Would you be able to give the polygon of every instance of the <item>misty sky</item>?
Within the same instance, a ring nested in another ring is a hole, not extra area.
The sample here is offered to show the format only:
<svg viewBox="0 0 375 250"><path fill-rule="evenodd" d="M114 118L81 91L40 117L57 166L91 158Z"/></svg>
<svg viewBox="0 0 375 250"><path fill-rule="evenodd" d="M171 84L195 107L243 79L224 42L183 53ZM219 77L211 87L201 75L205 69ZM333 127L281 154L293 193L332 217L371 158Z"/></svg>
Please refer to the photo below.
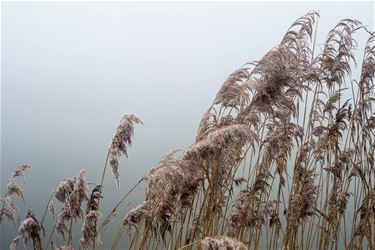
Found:
<svg viewBox="0 0 375 250"><path fill-rule="evenodd" d="M322 43L329 30L342 18L358 19L372 30L374 21L373 2L351 2L284 2L233 2L180 3L174 2L155 3L107 2L3 2L1 16L2 20L1 117L1 187L2 193L11 172L18 164L29 163L33 168L20 183L24 187L25 206L21 199L16 199L23 219L26 208L32 207L38 218L41 218L50 193L57 183L66 177L76 175L81 168L87 169L87 182L99 182L108 146L117 124L124 114L136 114L144 120L144 126L136 126L133 146L129 151L129 159L121 161L120 170L121 187L117 191L110 171L105 175L104 210L110 208L149 169L156 164L162 155L171 149L184 148L193 143L199 121L227 76L246 62L257 60L280 41L283 35L294 20L311 10L318 10L321 16L318 27L318 44ZM1 248L7 249L18 228L9 224L3 224L1 235ZM123 214L143 199L144 187L139 187L118 215L118 222ZM361 50L367 39L367 34L360 32L355 37ZM53 221L49 217L45 227L48 235ZM362 50L357 53L360 61Z"/></svg>

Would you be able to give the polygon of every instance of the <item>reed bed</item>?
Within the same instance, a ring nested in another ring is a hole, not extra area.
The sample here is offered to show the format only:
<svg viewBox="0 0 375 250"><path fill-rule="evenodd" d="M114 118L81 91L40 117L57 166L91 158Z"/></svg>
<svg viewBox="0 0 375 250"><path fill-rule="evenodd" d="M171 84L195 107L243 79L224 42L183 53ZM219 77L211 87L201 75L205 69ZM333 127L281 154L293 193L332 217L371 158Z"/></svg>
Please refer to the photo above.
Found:
<svg viewBox="0 0 375 250"><path fill-rule="evenodd" d="M133 208L123 217L122 222L112 240L111 249L123 248L119 244L126 230L130 235L130 249L375 249L375 114L373 109L375 100L375 50L374 33L369 32L359 21L348 19L341 20L328 34L323 46L318 46L316 40L319 14L312 10L293 23L279 43L259 60L245 64L227 77L199 124L194 144L183 150L171 150L109 211L102 212L99 205L102 199L103 181L108 164L119 187L119 157L127 155L127 149L131 144L136 125L144 124L136 115L126 115L121 119L111 143L100 180L93 189L89 190L83 169L74 177L62 180L52 192L44 214L40 223L30 210L19 226L18 234L12 243L11 249L17 249L19 240L32 241L34 249L50 248L57 249L97 249L101 247L106 228L112 226L111 218L137 185L146 185L146 193L144 201ZM2 201L1 220L7 219L16 224L17 209L11 198L13 194L22 196L22 189L14 180L30 167L24 164L11 177ZM44 235L43 223L48 211L55 219L55 225L52 231ZM79 246L73 246L72 226L80 222L82 227ZM365 32L369 37L365 45L359 46L354 38L357 32ZM58 246L50 240L55 233L65 240L65 246ZM363 51L363 58L355 58L354 49ZM360 69L360 76L351 75L355 67ZM53 202L60 203L61 210L55 210Z"/></svg>

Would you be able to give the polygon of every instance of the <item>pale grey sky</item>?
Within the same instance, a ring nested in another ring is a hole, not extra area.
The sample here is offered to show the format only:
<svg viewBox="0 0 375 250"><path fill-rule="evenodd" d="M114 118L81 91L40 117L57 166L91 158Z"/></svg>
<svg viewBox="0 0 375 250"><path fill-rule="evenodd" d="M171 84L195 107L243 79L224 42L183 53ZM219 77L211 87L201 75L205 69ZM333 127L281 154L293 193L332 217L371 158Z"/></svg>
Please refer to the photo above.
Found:
<svg viewBox="0 0 375 250"><path fill-rule="evenodd" d="M194 141L196 129L202 115L211 103L214 96L222 83L229 74L246 62L257 60L280 41L285 32L294 20L311 10L320 11L317 41L322 42L330 29L342 18L358 19L373 30L373 2L347 2L160 2L4 2L2 6L1 131L1 186L2 190L13 168L21 163L29 163L33 168L21 183L25 190L25 205L19 200L22 218L27 207L32 207L40 219L50 193L56 184L65 177L76 175L80 168L86 168L88 182L98 182L100 177L108 146L117 123L125 113L135 113L143 119L145 126L136 128L133 147L129 151L129 159L122 161L120 166L121 188L117 192L111 172L107 171L104 195L105 209L109 209L165 152L175 148L184 148ZM1 229L1 248L7 249L17 229L9 225ZM119 212L118 220L133 206L143 198L144 188L139 188L130 199L132 203ZM355 36L361 49L368 37L362 32ZM48 235L53 221L49 218L45 227Z"/></svg>

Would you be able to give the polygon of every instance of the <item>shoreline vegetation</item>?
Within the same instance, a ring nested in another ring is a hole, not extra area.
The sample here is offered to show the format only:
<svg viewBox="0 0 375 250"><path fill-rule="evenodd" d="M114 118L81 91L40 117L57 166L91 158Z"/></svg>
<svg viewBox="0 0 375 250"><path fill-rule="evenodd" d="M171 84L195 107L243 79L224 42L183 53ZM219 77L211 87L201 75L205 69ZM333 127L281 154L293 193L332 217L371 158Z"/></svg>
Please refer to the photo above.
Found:
<svg viewBox="0 0 375 250"><path fill-rule="evenodd" d="M18 167L11 176L1 199L0 224L6 219L18 227L18 233L10 244L10 250L20 249L21 244L30 245L35 249L100 249L106 228L110 227L112 217L136 186L146 185L145 199L127 213L112 240L111 249L121 249L120 241L126 230L130 235L130 249L332 249L375 249L375 115L374 111L375 93L375 37L358 20L342 19L328 34L322 47L316 45L319 12L311 11L295 21L280 42L259 60L247 63L228 76L211 105L203 116L198 128L195 143L186 149L170 151L135 184L110 211L101 211L103 183L106 172L111 169L117 188L120 184L119 157L128 156L127 149L131 146L136 126L144 124L137 115L125 115L119 123L111 142L100 180L90 191L85 178L85 170L80 170L76 176L62 180L53 190L42 216L35 215L30 208L25 217L20 215L18 207L12 199L16 196L23 197L22 187L16 182L31 168L28 164ZM81 224L80 245L73 246L72 224ZM359 32L365 32L369 37L365 46L358 46L354 35ZM47 215L55 219L53 230L45 233L43 225ZM65 241L65 246L58 246L51 239L56 235ZM363 51L363 58L355 58L353 50ZM352 76L352 70L359 67L360 76Z"/></svg>

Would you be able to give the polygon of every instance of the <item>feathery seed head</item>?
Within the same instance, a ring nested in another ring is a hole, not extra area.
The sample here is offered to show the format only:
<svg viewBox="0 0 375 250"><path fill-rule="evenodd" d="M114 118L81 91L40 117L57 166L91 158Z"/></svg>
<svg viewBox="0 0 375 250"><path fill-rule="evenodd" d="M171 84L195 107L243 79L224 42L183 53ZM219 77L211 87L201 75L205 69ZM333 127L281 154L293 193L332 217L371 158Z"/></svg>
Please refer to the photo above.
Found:
<svg viewBox="0 0 375 250"><path fill-rule="evenodd" d="M111 166L112 172L115 178L116 184L118 188L120 184L119 179L119 173L118 169L119 163L119 159L121 155L125 155L126 159L128 156L127 147L132 145L132 138L134 134L134 124L143 124L142 120L135 115L131 115L125 115L121 120L116 129L116 131L112 139L111 145L109 151L108 161Z"/></svg>

